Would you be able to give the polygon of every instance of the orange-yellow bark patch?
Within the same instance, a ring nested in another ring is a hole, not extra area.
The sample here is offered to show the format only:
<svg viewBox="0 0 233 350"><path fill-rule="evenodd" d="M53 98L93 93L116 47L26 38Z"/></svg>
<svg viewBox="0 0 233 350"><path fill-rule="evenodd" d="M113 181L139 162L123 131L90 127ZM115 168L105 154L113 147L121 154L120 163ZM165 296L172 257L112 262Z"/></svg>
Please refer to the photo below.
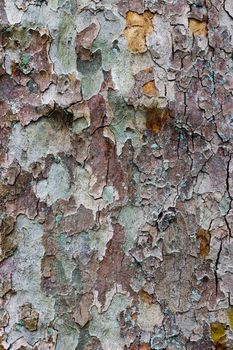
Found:
<svg viewBox="0 0 233 350"><path fill-rule="evenodd" d="M219 322L214 322L216 323L211 323L211 337L215 346L217 350L223 350L227 349L225 346L227 340L226 333L226 326L223 324Z"/></svg>
<svg viewBox="0 0 233 350"><path fill-rule="evenodd" d="M199 21L195 19L189 19L189 28L191 32L192 32L194 36L207 36L207 26L205 21Z"/></svg>
<svg viewBox="0 0 233 350"><path fill-rule="evenodd" d="M158 95L158 91L155 85L155 82L153 81L151 81L147 83L143 86L143 91L146 95L151 96L156 96Z"/></svg>
<svg viewBox="0 0 233 350"><path fill-rule="evenodd" d="M201 256L205 258L208 254L210 249L210 237L211 239L210 232L207 230L203 230L205 229L200 228L197 233L197 237L200 241L200 252Z"/></svg>
<svg viewBox="0 0 233 350"><path fill-rule="evenodd" d="M229 327L230 325L231 332L233 332L233 306L230 305L227 310L228 321Z"/></svg>
<svg viewBox="0 0 233 350"><path fill-rule="evenodd" d="M131 52L136 53L141 53L145 52L147 48L146 47L144 31L141 27L132 27L130 28L126 28L125 31L125 35L127 39L128 43L128 48Z"/></svg>
<svg viewBox="0 0 233 350"><path fill-rule="evenodd" d="M125 37L126 37L128 44L128 48L131 52L136 53L142 53L146 51L147 50L146 43L146 36L153 31L153 27L152 22L153 15L150 11L146 11L142 14L139 14L135 12L131 11L129 11L126 16L126 28L124 32Z"/></svg>

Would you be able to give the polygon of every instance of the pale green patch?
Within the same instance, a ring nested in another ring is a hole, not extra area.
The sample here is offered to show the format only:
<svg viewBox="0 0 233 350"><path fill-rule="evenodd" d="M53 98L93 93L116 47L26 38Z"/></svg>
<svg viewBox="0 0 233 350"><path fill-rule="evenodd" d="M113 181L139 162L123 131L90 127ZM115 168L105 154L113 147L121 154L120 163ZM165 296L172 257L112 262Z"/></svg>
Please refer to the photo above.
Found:
<svg viewBox="0 0 233 350"><path fill-rule="evenodd" d="M121 209L118 219L118 222L123 226L126 234L125 237L124 248L125 252L128 252L133 246L135 240L138 235L139 229L140 231L140 226L142 226L144 222L143 212L141 208L130 206L126 206Z"/></svg>
<svg viewBox="0 0 233 350"><path fill-rule="evenodd" d="M45 295L41 290L41 261L44 255L44 249L42 241L43 232L41 225L34 221L29 220L26 216L20 215L17 219L16 225L17 233L18 247L13 257L14 265L18 267L13 271L12 278L12 289L18 292L12 295L7 306L7 310L10 316L10 321L9 326L12 331L9 335L9 342L17 339L22 335L21 330L13 332L14 324L19 323L19 306L25 303L31 303L35 309L39 312L39 324L46 325L54 319L54 299ZM25 332L24 335L29 342L33 343L44 336L42 328L40 326L37 332Z"/></svg>
<svg viewBox="0 0 233 350"><path fill-rule="evenodd" d="M41 200L46 201L50 205L57 201L59 199L68 199L70 195L70 184L68 171L64 166L60 164L54 163L52 165L48 175L48 178L43 180L39 181L36 187L36 194L40 199Z"/></svg>
<svg viewBox="0 0 233 350"><path fill-rule="evenodd" d="M78 134L88 127L88 123L86 119L87 118L82 117L82 118L77 119L73 122L72 127L73 132L77 134Z"/></svg>
<svg viewBox="0 0 233 350"><path fill-rule="evenodd" d="M120 335L120 327L117 318L120 312L126 308L127 306L131 304L131 300L127 296L119 294L115 294L112 300L111 304L106 312L99 314L97 308L93 307L91 312L94 319L90 323L89 330L90 336L95 336L100 339L103 349L104 350L114 349L115 350L122 350L127 343Z"/></svg>
<svg viewBox="0 0 233 350"><path fill-rule="evenodd" d="M103 74L101 70L98 70L93 74L81 77L81 80L82 92L84 100L88 100L89 99L93 96L97 94L99 92L104 79Z"/></svg>
<svg viewBox="0 0 233 350"><path fill-rule="evenodd" d="M228 215L227 214L230 208L231 202L230 198L226 195L224 195L219 205L219 208L221 215L222 216Z"/></svg>
<svg viewBox="0 0 233 350"><path fill-rule="evenodd" d="M191 299L192 297L192 301L197 302L201 299L201 295L197 290L193 290L192 292Z"/></svg>
<svg viewBox="0 0 233 350"><path fill-rule="evenodd" d="M63 131L60 122L55 120L54 122L48 118L45 117L27 126L25 129L18 123L14 126L12 132L8 146L9 150L9 159L11 163L15 159L17 159L22 167L28 168L31 163L38 161L43 157L45 157L49 154L56 154L63 151L65 152L69 150L70 146L70 137L68 132Z"/></svg>
<svg viewBox="0 0 233 350"><path fill-rule="evenodd" d="M65 74L72 73L77 71L76 66L76 59L75 44L74 42L76 33L75 30L75 25L74 21L76 16L71 15L64 11L60 11L59 14L58 32L54 41L52 42L50 52L51 58L54 63L54 68L57 74Z"/></svg>
<svg viewBox="0 0 233 350"><path fill-rule="evenodd" d="M110 129L114 135L116 141L117 149L117 155L121 154L123 146L127 140L131 140L134 147L137 148L141 143L141 135L135 128L135 112L133 108L128 106L125 101L123 97L117 93L113 92L109 92L109 101L112 111L113 115L113 119L110 125Z"/></svg>
<svg viewBox="0 0 233 350"><path fill-rule="evenodd" d="M114 199L114 197L115 191L113 186L105 186L103 190L103 199L106 205L113 203Z"/></svg>
<svg viewBox="0 0 233 350"><path fill-rule="evenodd" d="M79 338L79 333L78 326L76 329L73 324L70 325L65 322L67 321L63 319L59 319L56 323L56 328L58 331L58 336L56 346L56 350L62 350L67 349L75 350L78 344Z"/></svg>

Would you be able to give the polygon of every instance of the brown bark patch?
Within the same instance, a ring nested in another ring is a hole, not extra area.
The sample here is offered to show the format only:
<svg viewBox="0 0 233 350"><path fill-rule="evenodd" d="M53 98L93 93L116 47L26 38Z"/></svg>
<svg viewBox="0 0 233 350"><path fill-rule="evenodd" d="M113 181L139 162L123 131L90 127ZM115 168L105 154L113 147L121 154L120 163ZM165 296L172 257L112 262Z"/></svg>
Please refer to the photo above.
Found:
<svg viewBox="0 0 233 350"><path fill-rule="evenodd" d="M2 261L13 254L17 247L16 238L15 225L13 217L5 217L0 223L0 246L1 252L0 257L0 261Z"/></svg>
<svg viewBox="0 0 233 350"><path fill-rule="evenodd" d="M141 343L139 350L151 350L151 348L149 344L147 343L143 343L142 345Z"/></svg>
<svg viewBox="0 0 233 350"><path fill-rule="evenodd" d="M162 128L170 117L170 113L169 110L156 107L154 108L152 108L146 111L146 128L154 133L156 133L160 132Z"/></svg>
<svg viewBox="0 0 233 350"><path fill-rule="evenodd" d="M203 258L204 258L208 255L210 248L210 240L211 236L209 231L204 229L200 228L197 233L197 237L200 241L200 253Z"/></svg>
<svg viewBox="0 0 233 350"><path fill-rule="evenodd" d="M152 304L153 302L153 298L150 294L143 290L141 290L140 295L141 301L144 303L148 304Z"/></svg>
<svg viewBox="0 0 233 350"><path fill-rule="evenodd" d="M97 36L99 32L99 28L95 23L91 23L89 26L77 34L76 39L76 52L80 60L87 61L87 60L91 60L92 56L91 49L93 42Z"/></svg>
<svg viewBox="0 0 233 350"><path fill-rule="evenodd" d="M94 219L93 215L92 210L86 208L82 205L80 205L80 206L75 214L65 217L64 220L63 225L60 226L66 230L64 231L71 235L79 232L86 231L94 226Z"/></svg>
<svg viewBox="0 0 233 350"><path fill-rule="evenodd" d="M108 242L105 256L103 260L101 261L99 269L97 273L98 275L96 282L96 289L98 292L98 298L101 303L104 304L106 300L106 293L112 289L115 284L120 284L124 290L127 290L131 292L131 287L130 289L129 282L131 277L135 272L130 259L126 256L124 256L123 246L124 240L124 232L123 227L119 224L114 224L114 233L112 239Z"/></svg>
<svg viewBox="0 0 233 350"><path fill-rule="evenodd" d="M25 304L20 307L20 313L21 321L26 329L32 332L37 330L38 323L39 317L39 313L35 310L33 309L31 304L29 303Z"/></svg>
<svg viewBox="0 0 233 350"><path fill-rule="evenodd" d="M90 312L90 308L92 304L93 300L93 296L91 293L87 293L82 296L78 307L74 310L74 318L75 322L79 324L81 328L85 326L91 318Z"/></svg>

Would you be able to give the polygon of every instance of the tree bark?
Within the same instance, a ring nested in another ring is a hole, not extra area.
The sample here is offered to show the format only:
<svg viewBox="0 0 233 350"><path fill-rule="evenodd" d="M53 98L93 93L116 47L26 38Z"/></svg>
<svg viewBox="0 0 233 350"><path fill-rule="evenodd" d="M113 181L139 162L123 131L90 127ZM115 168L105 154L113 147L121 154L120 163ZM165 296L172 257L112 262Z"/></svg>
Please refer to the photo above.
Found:
<svg viewBox="0 0 233 350"><path fill-rule="evenodd" d="M233 65L232 60L233 28L233 4L230 0L0 0L0 143L0 210L0 282L0 349L24 350L148 350L152 349L185 350L233 349L233 234L232 187Z"/></svg>

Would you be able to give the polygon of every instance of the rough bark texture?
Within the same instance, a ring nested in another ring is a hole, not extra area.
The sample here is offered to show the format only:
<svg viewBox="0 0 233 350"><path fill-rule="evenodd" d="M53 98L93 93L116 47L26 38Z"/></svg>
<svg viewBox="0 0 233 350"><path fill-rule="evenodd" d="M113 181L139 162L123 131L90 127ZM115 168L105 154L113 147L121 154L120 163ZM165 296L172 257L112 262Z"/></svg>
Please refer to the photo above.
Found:
<svg viewBox="0 0 233 350"><path fill-rule="evenodd" d="M0 349L23 350L148 350L152 349L187 350L233 349L233 212L232 208L233 184L232 136L233 116L233 63L232 58L233 0L0 0L1 35L0 40L0 175L0 231Z"/></svg>

